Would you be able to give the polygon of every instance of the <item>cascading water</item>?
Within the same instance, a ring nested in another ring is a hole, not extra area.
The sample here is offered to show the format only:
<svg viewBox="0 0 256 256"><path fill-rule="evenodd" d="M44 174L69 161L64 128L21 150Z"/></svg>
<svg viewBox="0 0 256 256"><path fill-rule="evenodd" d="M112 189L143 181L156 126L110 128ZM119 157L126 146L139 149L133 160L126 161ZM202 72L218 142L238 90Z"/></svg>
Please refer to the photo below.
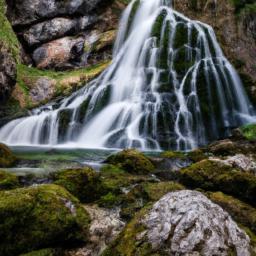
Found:
<svg viewBox="0 0 256 256"><path fill-rule="evenodd" d="M114 58L109 68L105 70L101 76L79 91L60 102L34 110L32 116L15 120L4 126L0 131L0 141L10 144L21 145L45 145L72 144L78 147L98 148L103 147L119 148L134 147L146 150L172 149L177 150L189 150L213 140L227 135L232 128L255 120L254 110L249 101L244 91L240 80L234 69L225 57L222 52L211 27L197 21L192 21L170 8L171 4L170 0L133 0L124 12L114 50Z"/></svg>

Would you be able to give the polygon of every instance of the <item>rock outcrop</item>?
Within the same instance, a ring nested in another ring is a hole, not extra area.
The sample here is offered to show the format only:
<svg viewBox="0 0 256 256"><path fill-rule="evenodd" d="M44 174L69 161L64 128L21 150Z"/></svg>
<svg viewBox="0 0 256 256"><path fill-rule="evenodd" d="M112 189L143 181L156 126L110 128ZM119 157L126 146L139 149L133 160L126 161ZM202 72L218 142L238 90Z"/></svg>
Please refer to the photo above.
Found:
<svg viewBox="0 0 256 256"><path fill-rule="evenodd" d="M72 69L86 66L88 63L93 64L103 60L109 59L111 47L113 43L113 38L111 38L110 48L104 49L107 53L95 56L91 54L92 44L88 49L88 43L95 43L91 32L96 29L99 37L106 32L110 31L118 25L117 18L118 16L111 6L112 1L107 4L100 0L93 1L89 0L82 0L76 1L72 0L64 1L51 0L8 1L8 17L22 44L24 49L24 54L23 58L25 63L34 65L38 68L45 69L52 69L61 70ZM97 50L102 52L102 49Z"/></svg>

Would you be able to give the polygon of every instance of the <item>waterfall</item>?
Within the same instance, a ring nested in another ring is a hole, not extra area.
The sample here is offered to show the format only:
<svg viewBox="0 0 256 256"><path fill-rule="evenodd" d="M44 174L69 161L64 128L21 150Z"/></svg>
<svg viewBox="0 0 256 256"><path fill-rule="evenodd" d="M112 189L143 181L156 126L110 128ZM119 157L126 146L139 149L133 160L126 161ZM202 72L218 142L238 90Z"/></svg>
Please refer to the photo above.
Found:
<svg viewBox="0 0 256 256"><path fill-rule="evenodd" d="M163 149L184 150L190 150L214 140L228 135L231 129L256 120L253 106L249 101L239 77L233 67L225 57L216 39L213 29L209 26L198 21L191 20L172 9L170 0L133 0L125 10L120 22L119 31L113 53L113 59L111 65L96 79L69 97L58 103L49 104L33 110L31 116L15 120L2 127L0 131L0 141L12 145L47 145L52 146L61 145L92 148L122 148L133 147L145 150L159 150Z"/></svg>

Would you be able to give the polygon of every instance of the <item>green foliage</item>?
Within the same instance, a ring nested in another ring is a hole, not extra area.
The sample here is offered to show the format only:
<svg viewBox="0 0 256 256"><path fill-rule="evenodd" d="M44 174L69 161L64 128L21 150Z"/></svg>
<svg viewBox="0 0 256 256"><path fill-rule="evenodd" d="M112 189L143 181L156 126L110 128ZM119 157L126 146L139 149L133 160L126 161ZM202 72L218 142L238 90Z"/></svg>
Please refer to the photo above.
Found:
<svg viewBox="0 0 256 256"><path fill-rule="evenodd" d="M116 154L110 156L105 162L116 166L130 173L135 174L148 174L153 172L155 168L150 160L143 154L136 150L132 149L128 149L120 152Z"/></svg>
<svg viewBox="0 0 256 256"><path fill-rule="evenodd" d="M0 143L0 168L11 167L15 164L16 160L16 158L9 148L5 145Z"/></svg>
<svg viewBox="0 0 256 256"><path fill-rule="evenodd" d="M53 178L55 184L62 186L65 188L72 194L78 198L83 202L92 202L100 198L100 197L104 192L104 187L101 181L99 174L97 173L92 169L88 167L87 167L83 169L66 170L55 173Z"/></svg>
<svg viewBox="0 0 256 256"><path fill-rule="evenodd" d="M19 181L16 175L9 173L5 171L0 170L0 191L2 190L6 190L18 188L20 186Z"/></svg>
<svg viewBox="0 0 256 256"><path fill-rule="evenodd" d="M194 150L190 152L187 154L188 158L192 160L194 163L197 162L201 161L208 158L208 157L201 149L198 149Z"/></svg>
<svg viewBox="0 0 256 256"><path fill-rule="evenodd" d="M89 222L90 222L89 215L79 203L79 201L63 188L55 185L43 185L0 192L0 255L11 256L32 251L38 249L50 246L69 244L80 241L85 241L87 238Z"/></svg>
<svg viewBox="0 0 256 256"><path fill-rule="evenodd" d="M249 140L256 140L256 124L248 124L250 125L246 125L240 128L240 130L241 130L244 137Z"/></svg>
<svg viewBox="0 0 256 256"><path fill-rule="evenodd" d="M111 208L112 208L120 204L121 200L121 197L114 194L110 192L109 193L101 197L99 201L98 200L98 204L100 207Z"/></svg>
<svg viewBox="0 0 256 256"><path fill-rule="evenodd" d="M194 164L189 167L184 169L180 171L179 178L181 183L191 188L200 188L209 191L221 191L227 194L232 195L240 199L253 205L256 205L255 194L256 196L256 178L253 174L241 172L223 164L218 162L207 160L202 161Z"/></svg>

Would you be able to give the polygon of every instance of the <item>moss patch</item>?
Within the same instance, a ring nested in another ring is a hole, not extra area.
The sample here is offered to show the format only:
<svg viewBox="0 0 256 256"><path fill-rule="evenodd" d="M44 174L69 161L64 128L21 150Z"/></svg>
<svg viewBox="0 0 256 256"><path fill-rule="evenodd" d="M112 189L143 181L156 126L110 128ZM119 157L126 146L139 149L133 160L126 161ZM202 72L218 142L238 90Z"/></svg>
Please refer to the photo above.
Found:
<svg viewBox="0 0 256 256"><path fill-rule="evenodd" d="M82 206L79 204L78 200L63 188L56 185L43 185L32 187L0 192L0 255L11 256L32 251L44 247L74 243L80 241L86 241L89 223L89 216Z"/></svg>
<svg viewBox="0 0 256 256"><path fill-rule="evenodd" d="M6 5L5 0L0 0L0 25L1 23L0 30L0 43L2 42L6 48L8 48L11 52L13 56L16 60L16 62L19 62L19 43L17 38L10 24L5 15L6 13Z"/></svg>
<svg viewBox="0 0 256 256"><path fill-rule="evenodd" d="M5 145L0 143L0 167L4 168L7 167L11 167L15 164L16 160L16 158L9 148Z"/></svg>
<svg viewBox="0 0 256 256"><path fill-rule="evenodd" d="M0 190L6 190L18 188L20 184L19 185L19 181L16 175L9 173L5 171L0 170Z"/></svg>
<svg viewBox="0 0 256 256"><path fill-rule="evenodd" d="M240 128L240 130L241 130L244 137L249 140L256 140L256 124L249 124L251 125L247 125Z"/></svg>
<svg viewBox="0 0 256 256"><path fill-rule="evenodd" d="M118 166L120 168L130 173L137 174L148 174L153 172L155 168L151 161L145 155L138 151L133 149L128 149L120 152L116 154L110 156L106 161L106 163L107 163Z"/></svg>
<svg viewBox="0 0 256 256"><path fill-rule="evenodd" d="M58 172L54 175L54 183L58 185L62 186L65 188L72 194L78 198L83 202L92 202L100 198L100 196L104 193L104 189L99 176L94 170L88 167L83 169L66 170Z"/></svg>
<svg viewBox="0 0 256 256"><path fill-rule="evenodd" d="M214 161L205 160L192 165L191 166L180 171L179 178L181 183L191 188L199 188L210 191L221 191L227 194L232 195L253 205L256 205L256 201L255 197L256 193L256 177L253 175L248 173L244 173L230 167Z"/></svg>

